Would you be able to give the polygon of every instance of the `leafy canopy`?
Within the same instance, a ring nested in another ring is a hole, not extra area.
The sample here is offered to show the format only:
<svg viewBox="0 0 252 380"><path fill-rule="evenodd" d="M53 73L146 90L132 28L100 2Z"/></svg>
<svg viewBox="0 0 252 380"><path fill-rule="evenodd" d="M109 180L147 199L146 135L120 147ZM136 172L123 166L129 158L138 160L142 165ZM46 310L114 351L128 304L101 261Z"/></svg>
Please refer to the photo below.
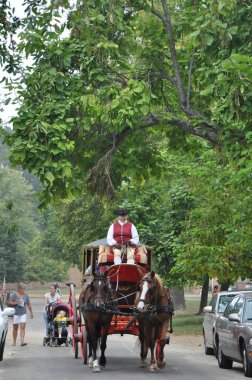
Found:
<svg viewBox="0 0 252 380"><path fill-rule="evenodd" d="M27 18L15 20L11 18L11 10L5 1L1 1L3 14L1 40L2 62L6 71L15 74L13 81L6 77L5 81L10 90L17 88L17 101L20 105L17 117L13 119L13 133L6 139L12 150L11 158L13 165L20 165L39 177L43 186L42 196L43 204L50 202L52 198L59 198L80 192L83 182L93 189L112 198L118 184L130 177L142 181L159 174L160 153L152 143L153 136L165 130L172 146L188 145L188 135L198 136L228 153L247 177L251 160L250 128L251 78L251 33L250 22L252 7L249 1L223 0L217 3L212 1L185 2L160 0L152 1L136 0L132 1L120 0L116 2L95 0L77 1L71 9L67 0L55 1L48 5L45 0L31 1L25 1ZM33 59L33 65L23 68L20 64L24 56ZM5 44L9 38L16 43ZM67 13L67 21L61 18Z"/></svg>

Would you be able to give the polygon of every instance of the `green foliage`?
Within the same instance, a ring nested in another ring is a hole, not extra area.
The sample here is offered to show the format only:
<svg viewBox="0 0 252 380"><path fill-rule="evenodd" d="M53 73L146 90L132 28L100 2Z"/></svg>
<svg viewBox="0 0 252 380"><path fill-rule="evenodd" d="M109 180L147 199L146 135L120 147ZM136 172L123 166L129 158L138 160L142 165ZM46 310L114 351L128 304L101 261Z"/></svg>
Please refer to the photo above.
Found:
<svg viewBox="0 0 252 380"><path fill-rule="evenodd" d="M26 0L26 18L13 20L15 13L4 0L0 2L1 20L0 46L1 64L6 72L16 74L13 78L2 78L10 91L16 90L19 107L18 114L13 120L13 132L5 134L5 140L11 148L11 162L38 176L42 184L41 207L55 200L68 199L56 209L48 209L44 215L45 228L35 243L36 251L43 250L43 257L59 258L79 264L79 254L82 242L105 235L112 208L116 202L131 207L133 220L137 225L143 241L155 247L155 265L168 283L202 282L206 275L217 276L223 281L232 281L251 272L251 197L249 191L251 187L251 20L252 6L250 1L233 0L185 2L159 0L153 1L98 0L78 1L70 9L69 1L31 2ZM114 201L107 210L100 199L90 197L90 189L95 193ZM23 56L33 59L33 66L22 67ZM11 214L12 203L8 201L2 207L7 216ZM16 232L19 227L11 223L6 231ZM15 251L17 242L13 239L11 248ZM14 36L19 32L19 39L14 43ZM202 143L192 135L204 139ZM61 19L67 12L67 21Z"/></svg>
<svg viewBox="0 0 252 380"><path fill-rule="evenodd" d="M64 263L64 271L73 265L77 265L81 271L82 267L82 248L84 243L88 243L106 236L109 222L106 217L106 213L104 213L104 208L98 197L92 197L84 191L83 191L80 197L62 201L56 206L47 208L42 214L42 222L43 228L38 238L34 243L34 251L39 252L44 262L47 258L54 262Z"/></svg>
<svg viewBox="0 0 252 380"><path fill-rule="evenodd" d="M250 139L251 61L249 54L251 49L250 18L252 10L249 1L193 2L184 2L148 1L91 1L77 2L70 9L68 1L53 2L50 6L45 2L25 2L27 17L18 21L22 27L16 49L3 43L3 60L12 60L12 66L8 63L4 70L18 73L23 54L34 59L34 66L22 68L22 75L16 75L12 81L6 77L5 82L11 92L16 87L20 106L17 117L13 119L14 133L6 140L12 149L11 160L13 165L20 165L39 177L43 187L41 198L43 206L53 200L81 193L80 182L84 180L89 188L112 199L119 184L128 177L137 179L140 171L142 180L148 180L151 176L160 174L157 163L160 159L160 152L152 146L152 140L165 130L172 147L188 146L188 132L220 146L234 159L239 162L242 177L247 177L251 158ZM18 24L10 20L12 12L5 1L2 11L3 40L18 33ZM67 13L67 21L61 17Z"/></svg>
<svg viewBox="0 0 252 380"><path fill-rule="evenodd" d="M189 213L185 228L181 236L183 244L175 253L177 260L175 266L172 270L173 273L182 276L186 275L190 278L191 282L198 281L199 276L206 273L211 277L218 277L220 283L233 283L240 277L249 277L252 269L252 259L250 247L251 243L251 237L249 232L251 228L251 217L252 215L250 189L243 186L234 185L231 179L235 174L235 170L232 165L218 161L212 153L211 155L201 157L205 159L200 161L200 166L192 167L188 183L193 194L194 194L196 207Z"/></svg>
<svg viewBox="0 0 252 380"><path fill-rule="evenodd" d="M54 281L62 282L68 279L67 273L69 268L69 263L63 260L60 251L57 251L59 255L50 256L51 252L47 250L47 247L44 247L41 243L41 237L38 233L38 236L33 241L30 245L28 254L26 264L24 268L24 273L25 277L24 280L29 281L39 281L43 282ZM49 237L54 236L53 234Z"/></svg>
<svg viewBox="0 0 252 380"><path fill-rule="evenodd" d="M33 205L31 201L31 197L32 189L25 181L20 173L9 169L2 169L0 173L0 252L1 261L0 270L0 278L6 277L6 281L19 281L24 278L24 270L26 262L28 244L33 238L36 233L36 228L34 224L34 214Z"/></svg>
<svg viewBox="0 0 252 380"><path fill-rule="evenodd" d="M167 174L162 176L159 181L150 181L142 186L136 186L125 184L121 189L117 200L123 205L131 209L131 220L137 225L142 242L153 247L154 251L153 259L155 268L165 280L167 284L181 286L187 283L202 285L205 276L217 277L220 283L233 283L240 277L250 277L252 268L251 243L251 222L252 216L250 188L235 184L232 179L236 172L235 168L214 152L207 150L203 153L189 156L167 154L166 163Z"/></svg>
<svg viewBox="0 0 252 380"><path fill-rule="evenodd" d="M10 164L8 160L9 151L6 146L0 143L0 162L2 169L0 172L0 272L0 278L6 277L6 281L12 282L25 281L61 281L66 278L66 274L70 264L56 253L54 259L51 254L45 247L38 245L41 233L40 229L42 220L36 209L37 203L34 198L34 186L39 187L35 177L23 172L9 169ZM56 228L47 231L47 238L52 240L55 235ZM55 252L60 247L54 244ZM57 227L57 221L54 221Z"/></svg>

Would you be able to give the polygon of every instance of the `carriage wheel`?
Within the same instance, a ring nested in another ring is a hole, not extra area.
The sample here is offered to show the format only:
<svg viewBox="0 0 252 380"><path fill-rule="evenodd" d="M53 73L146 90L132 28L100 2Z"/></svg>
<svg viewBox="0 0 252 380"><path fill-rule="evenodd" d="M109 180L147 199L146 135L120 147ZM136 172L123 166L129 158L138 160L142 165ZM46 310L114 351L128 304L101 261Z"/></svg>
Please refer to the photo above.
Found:
<svg viewBox="0 0 252 380"><path fill-rule="evenodd" d="M72 339L72 347L75 359L76 358L77 360L78 356L78 338L75 337L78 337L78 323L77 312L75 294L75 289L74 284L71 283L70 286L70 297L69 301L70 305L70 319L71 323Z"/></svg>
<svg viewBox="0 0 252 380"><path fill-rule="evenodd" d="M86 326L82 326L81 330L82 332L81 348L82 358L83 364L87 364L88 359L87 348L87 340L88 342L87 335L87 331L85 327Z"/></svg>

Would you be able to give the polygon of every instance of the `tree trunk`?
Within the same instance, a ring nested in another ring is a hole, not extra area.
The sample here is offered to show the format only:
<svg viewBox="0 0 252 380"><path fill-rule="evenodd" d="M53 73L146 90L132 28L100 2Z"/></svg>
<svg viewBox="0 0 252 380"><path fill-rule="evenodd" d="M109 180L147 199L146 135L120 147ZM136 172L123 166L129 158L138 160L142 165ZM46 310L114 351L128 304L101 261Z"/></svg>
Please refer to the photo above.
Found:
<svg viewBox="0 0 252 380"><path fill-rule="evenodd" d="M208 274L205 278L204 282L202 286L201 297L200 303L199 310L197 314L201 314L203 313L203 309L208 303L208 297L209 281L209 277Z"/></svg>
<svg viewBox="0 0 252 380"><path fill-rule="evenodd" d="M172 300L174 304L174 309L176 310L180 309L185 310L186 307L185 304L184 290L183 288L173 287L171 289L171 294Z"/></svg>

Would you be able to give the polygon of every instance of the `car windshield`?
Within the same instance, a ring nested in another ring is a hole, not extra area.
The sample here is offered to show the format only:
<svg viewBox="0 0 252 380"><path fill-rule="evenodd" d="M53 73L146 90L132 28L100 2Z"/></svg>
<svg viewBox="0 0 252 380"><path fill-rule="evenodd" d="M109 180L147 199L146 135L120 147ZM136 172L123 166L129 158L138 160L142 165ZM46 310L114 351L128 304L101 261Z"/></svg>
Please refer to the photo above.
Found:
<svg viewBox="0 0 252 380"><path fill-rule="evenodd" d="M220 297L218 308L218 312L220 313L223 313L228 303L233 299L235 295L229 294L221 296Z"/></svg>
<svg viewBox="0 0 252 380"><path fill-rule="evenodd" d="M245 309L244 320L247 321L251 321L252 319L252 299L248 299L246 303Z"/></svg>

